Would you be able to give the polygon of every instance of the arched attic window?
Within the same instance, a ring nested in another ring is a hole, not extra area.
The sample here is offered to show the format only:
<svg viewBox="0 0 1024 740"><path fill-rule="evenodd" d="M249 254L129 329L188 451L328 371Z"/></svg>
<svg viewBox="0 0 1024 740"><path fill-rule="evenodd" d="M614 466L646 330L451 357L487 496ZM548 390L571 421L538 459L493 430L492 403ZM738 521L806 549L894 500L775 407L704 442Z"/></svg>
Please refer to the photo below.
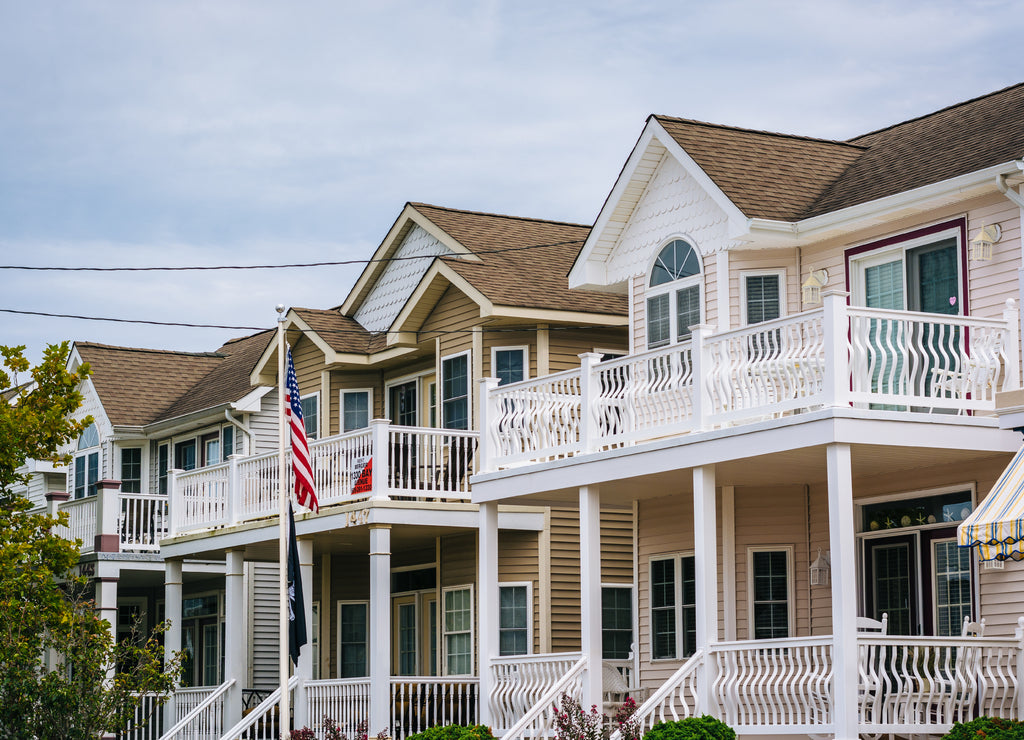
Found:
<svg viewBox="0 0 1024 740"><path fill-rule="evenodd" d="M88 495L95 495L99 478L100 462L100 453L98 447L100 443L98 431L94 422L86 428L79 437L77 445L77 453L74 458L72 475L74 498L82 498Z"/></svg>
<svg viewBox="0 0 1024 740"><path fill-rule="evenodd" d="M652 266L647 294L647 338L648 348L655 348L677 341L688 339L691 334L690 327L701 322L700 272L701 268L701 257L690 243L681 239L675 239L662 248Z"/></svg>

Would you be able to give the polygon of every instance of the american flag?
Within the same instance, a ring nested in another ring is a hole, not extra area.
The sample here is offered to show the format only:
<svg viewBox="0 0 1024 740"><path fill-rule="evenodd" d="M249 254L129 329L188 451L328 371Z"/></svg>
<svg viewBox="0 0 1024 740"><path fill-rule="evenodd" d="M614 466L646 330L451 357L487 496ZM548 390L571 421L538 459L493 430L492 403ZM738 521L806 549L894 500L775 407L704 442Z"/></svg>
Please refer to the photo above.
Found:
<svg viewBox="0 0 1024 740"><path fill-rule="evenodd" d="M311 468L309 448L305 430L299 390L290 347L287 351L287 373L285 401L286 405L285 411L289 419L296 498L300 504L316 512L320 509L315 491Z"/></svg>

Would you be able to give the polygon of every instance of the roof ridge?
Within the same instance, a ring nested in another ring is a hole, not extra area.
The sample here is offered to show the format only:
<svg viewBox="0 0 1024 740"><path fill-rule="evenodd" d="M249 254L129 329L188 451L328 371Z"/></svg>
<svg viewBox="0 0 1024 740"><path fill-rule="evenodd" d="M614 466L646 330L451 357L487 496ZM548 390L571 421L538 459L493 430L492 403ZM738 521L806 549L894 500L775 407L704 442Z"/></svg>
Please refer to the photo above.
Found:
<svg viewBox="0 0 1024 740"><path fill-rule="evenodd" d="M1019 87L1024 86L1024 82L1019 82L1009 86L962 101L941 108L912 118L861 134L848 140L849 144L864 138L887 131L949 111L959 107L972 104L984 99L1004 93Z"/></svg>
<svg viewBox="0 0 1024 740"><path fill-rule="evenodd" d="M452 213L456 213L514 220L519 221L527 221L537 223L545 223L554 225L587 228L592 228L592 224L586 224L548 219L492 213L463 209L454 208L425 203L415 202L409 202L409 205L415 208L429 208Z"/></svg>
<svg viewBox="0 0 1024 740"><path fill-rule="evenodd" d="M803 135L749 128L726 124L720 124L697 120L659 114L651 114L651 118L695 125L709 128L730 130L740 132L781 138L836 145L845 148L853 148L865 150L869 147L842 140L828 139Z"/></svg>
<svg viewBox="0 0 1024 740"><path fill-rule="evenodd" d="M178 356L199 357L223 358L227 356L217 351L197 352L147 348L131 347L104 344L95 342L83 341L74 341L75 347L88 347L129 352L137 352L172 355ZM231 340L228 342L239 341L249 337L244 337Z"/></svg>

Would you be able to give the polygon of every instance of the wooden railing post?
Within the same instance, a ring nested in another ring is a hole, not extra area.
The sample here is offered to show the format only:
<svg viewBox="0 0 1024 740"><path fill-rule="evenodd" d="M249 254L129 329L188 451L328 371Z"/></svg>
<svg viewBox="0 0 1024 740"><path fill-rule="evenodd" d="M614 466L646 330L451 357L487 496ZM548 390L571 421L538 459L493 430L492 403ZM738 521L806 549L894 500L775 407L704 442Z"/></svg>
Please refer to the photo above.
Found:
<svg viewBox="0 0 1024 740"><path fill-rule="evenodd" d="M96 530L94 540L94 552L120 552L120 534L118 524L120 512L120 495L121 482L116 480L100 480L97 486L97 501Z"/></svg>
<svg viewBox="0 0 1024 740"><path fill-rule="evenodd" d="M387 500L389 491L390 461L389 428L391 423L389 419L374 419L370 421L371 433L371 452L372 470L371 499L378 500Z"/></svg>
<svg viewBox="0 0 1024 740"><path fill-rule="evenodd" d="M1021 365L1020 342L1020 311L1013 297L1006 300L1003 318L1007 325L1005 381L1001 390L1005 391L1016 390L1021 387L1020 369Z"/></svg>
<svg viewBox="0 0 1024 740"><path fill-rule="evenodd" d="M494 468L491 459L495 452L492 448L491 426L498 423L499 415L496 402L492 398L492 391L499 386L499 379L491 377L478 379L479 436L477 452L478 466L478 473L491 472Z"/></svg>
<svg viewBox="0 0 1024 740"><path fill-rule="evenodd" d="M226 494L226 517L228 526L236 524L241 520L241 489L239 471L239 460L244 457L241 455L231 454L228 459L229 464L228 487Z"/></svg>
<svg viewBox="0 0 1024 740"><path fill-rule="evenodd" d="M823 324L825 348L824 386L825 406L848 406L850 385L849 324L847 309L847 299L850 293L843 291L827 291L823 297Z"/></svg>
<svg viewBox="0 0 1024 740"><path fill-rule="evenodd" d="M600 392L598 380L596 376L595 366L601 362L601 354L589 352L578 355L581 362L580 386L581 392L581 403L579 437L580 450L584 453L595 451L597 444L598 430L595 416L596 402Z"/></svg>
<svg viewBox="0 0 1024 740"><path fill-rule="evenodd" d="M707 429L709 425L708 421L712 408L707 389L706 376L711 370L712 362L707 346L707 339L715 329L714 325L700 324L691 327L692 389L694 430L699 431Z"/></svg>

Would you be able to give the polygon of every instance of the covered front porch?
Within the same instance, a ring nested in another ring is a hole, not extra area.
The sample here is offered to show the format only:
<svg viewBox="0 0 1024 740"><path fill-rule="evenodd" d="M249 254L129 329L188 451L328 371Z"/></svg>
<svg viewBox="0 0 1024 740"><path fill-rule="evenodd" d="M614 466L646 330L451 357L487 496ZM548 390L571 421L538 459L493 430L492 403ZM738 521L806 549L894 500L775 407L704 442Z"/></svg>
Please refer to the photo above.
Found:
<svg viewBox="0 0 1024 740"><path fill-rule="evenodd" d="M636 668L643 723L707 712L724 720L742 734L832 734L839 739L883 733L943 734L955 722L980 715L1021 717L1024 658L1019 610L998 594L1016 586L1021 573L1011 564L1002 571L982 569L972 557L963 560L955 547L955 526L987 492L1019 444L1019 434L999 430L994 419L878 409L847 408L812 411L480 475L474 479L474 499L481 502L481 574L488 572L487 513L493 502L579 502L583 563L597 563L594 513L600 506L632 504L637 515L635 606L638 652ZM600 572L584 566L581 573L582 666L566 677L511 730L514 736L551 735L554 718L552 704L564 690L586 706L603 703ZM963 618L988 621L983 636L961 636ZM482 647L495 623L481 592ZM879 619L887 613L888 634L865 630L864 617ZM482 695L496 697L494 671L482 675Z"/></svg>

